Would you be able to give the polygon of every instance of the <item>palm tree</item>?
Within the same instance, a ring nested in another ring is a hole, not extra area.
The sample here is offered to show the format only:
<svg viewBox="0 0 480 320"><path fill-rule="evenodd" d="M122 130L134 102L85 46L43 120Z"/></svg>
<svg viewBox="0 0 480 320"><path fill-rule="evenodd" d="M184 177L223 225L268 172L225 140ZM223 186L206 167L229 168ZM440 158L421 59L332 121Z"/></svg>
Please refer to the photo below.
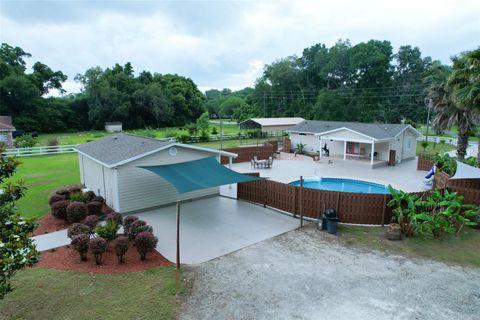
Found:
<svg viewBox="0 0 480 320"><path fill-rule="evenodd" d="M448 80L448 86L452 88L453 98L456 105L465 110L469 110L473 113L471 119L474 125L471 131L473 133L478 130L478 126L480 123L480 48L463 54L459 57L453 59L453 71ZM480 167L480 142L479 140L477 158L477 166Z"/></svg>

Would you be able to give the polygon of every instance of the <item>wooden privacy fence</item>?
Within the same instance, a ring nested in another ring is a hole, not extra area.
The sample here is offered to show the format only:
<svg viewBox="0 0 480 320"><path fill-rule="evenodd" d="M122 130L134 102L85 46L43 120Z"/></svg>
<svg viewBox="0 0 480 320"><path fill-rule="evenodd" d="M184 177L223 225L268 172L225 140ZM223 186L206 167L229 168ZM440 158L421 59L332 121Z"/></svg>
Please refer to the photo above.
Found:
<svg viewBox="0 0 480 320"><path fill-rule="evenodd" d="M391 199L390 195L339 192L306 188L303 188L303 195L301 196L299 187L270 180L258 180L253 182L239 183L237 187L237 195L238 199L254 202L268 206L300 216L300 211L303 207L303 216L318 219L326 208L335 208L341 222L357 224L371 224L378 225L390 223L392 212L387 203Z"/></svg>
<svg viewBox="0 0 480 320"><path fill-rule="evenodd" d="M248 162L256 156L259 159L267 159L275 153L277 152L278 144L276 141L271 142L269 141L264 143L264 145L243 147L233 148L224 149L224 151L230 152L238 154L238 158L233 158L233 163ZM227 164L229 161L229 157L221 156L221 164Z"/></svg>
<svg viewBox="0 0 480 320"><path fill-rule="evenodd" d="M422 171L429 171L432 167L434 163L432 155L424 154L420 154L418 155L417 166L417 170Z"/></svg>

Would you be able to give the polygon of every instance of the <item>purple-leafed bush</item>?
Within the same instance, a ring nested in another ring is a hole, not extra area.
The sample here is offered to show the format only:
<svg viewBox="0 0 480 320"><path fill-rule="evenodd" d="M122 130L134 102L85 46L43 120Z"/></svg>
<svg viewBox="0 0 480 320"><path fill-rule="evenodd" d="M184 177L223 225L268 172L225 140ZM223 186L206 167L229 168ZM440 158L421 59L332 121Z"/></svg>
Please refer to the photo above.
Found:
<svg viewBox="0 0 480 320"><path fill-rule="evenodd" d="M81 192L82 190L80 186L71 186L67 188L68 192L70 193L74 193Z"/></svg>
<svg viewBox="0 0 480 320"><path fill-rule="evenodd" d="M75 222L79 222L85 219L87 215L87 206L85 203L81 202L73 202L68 205L67 210L67 221L71 223Z"/></svg>
<svg viewBox="0 0 480 320"><path fill-rule="evenodd" d="M66 200L66 197L58 194L56 194L52 195L49 199L49 202L48 202L50 206L54 203L59 201Z"/></svg>
<svg viewBox="0 0 480 320"><path fill-rule="evenodd" d="M128 238L124 236L119 236L116 240L115 247L118 263L124 263L123 258L128 249Z"/></svg>
<svg viewBox="0 0 480 320"><path fill-rule="evenodd" d="M139 218L135 216L131 215L130 216L126 216L123 221L124 231L124 233L128 236L130 228L133 222L137 221Z"/></svg>
<svg viewBox="0 0 480 320"><path fill-rule="evenodd" d="M130 225L127 236L131 240L135 239L136 236L139 232L140 234L140 227L146 226L146 222L142 220L136 220Z"/></svg>
<svg viewBox="0 0 480 320"><path fill-rule="evenodd" d="M73 223L69 228L67 232L67 236L72 239L76 236L82 234L84 234L89 235L91 231L90 227L82 223Z"/></svg>
<svg viewBox="0 0 480 320"><path fill-rule="evenodd" d="M121 213L116 212L112 212L108 214L106 218L107 218L107 222L111 222L110 221L115 223L118 225L122 225L123 223L123 217Z"/></svg>
<svg viewBox="0 0 480 320"><path fill-rule="evenodd" d="M89 242L89 246L91 251L94 255L95 259L97 265L100 265L103 253L107 250L107 241L100 237L96 237L98 238L91 238Z"/></svg>
<svg viewBox="0 0 480 320"><path fill-rule="evenodd" d="M84 261L87 260L87 254L89 246L89 240L90 240L89 236L84 234L81 234L76 236L72 238L71 244L74 248L75 250L79 252L80 256L80 261Z"/></svg>
<svg viewBox="0 0 480 320"><path fill-rule="evenodd" d="M67 188L61 188L63 189L56 190L56 194L63 196L67 199L69 198L70 193Z"/></svg>
<svg viewBox="0 0 480 320"><path fill-rule="evenodd" d="M94 215L88 215L83 222L86 225L91 229L91 233L94 230L99 221L99 220L98 216Z"/></svg>
<svg viewBox="0 0 480 320"><path fill-rule="evenodd" d="M54 202L51 206L51 212L54 217L61 219L66 219L67 217L67 207L69 206L70 202L71 201L66 200L62 200L60 201Z"/></svg>
<svg viewBox="0 0 480 320"><path fill-rule="evenodd" d="M136 248L140 255L140 258L142 261L146 259L146 254L154 250L158 242L158 239L152 233L148 232L141 232L136 236L135 240Z"/></svg>
<svg viewBox="0 0 480 320"><path fill-rule="evenodd" d="M95 215L99 216L103 215L102 209L103 207L103 203L94 201L87 203L88 210L88 214L91 215Z"/></svg>
<svg viewBox="0 0 480 320"><path fill-rule="evenodd" d="M95 196L92 200L92 202L96 202L105 203L105 199L101 196Z"/></svg>

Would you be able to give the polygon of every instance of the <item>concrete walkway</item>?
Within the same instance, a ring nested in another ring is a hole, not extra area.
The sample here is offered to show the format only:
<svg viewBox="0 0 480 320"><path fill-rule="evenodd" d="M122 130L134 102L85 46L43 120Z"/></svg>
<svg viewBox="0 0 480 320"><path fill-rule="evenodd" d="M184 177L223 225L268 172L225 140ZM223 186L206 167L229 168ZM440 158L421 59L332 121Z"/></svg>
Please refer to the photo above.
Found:
<svg viewBox="0 0 480 320"><path fill-rule="evenodd" d="M37 246L37 251L45 251L50 249L55 248L69 244L71 243L71 239L67 237L67 229L62 230L32 237L32 238Z"/></svg>

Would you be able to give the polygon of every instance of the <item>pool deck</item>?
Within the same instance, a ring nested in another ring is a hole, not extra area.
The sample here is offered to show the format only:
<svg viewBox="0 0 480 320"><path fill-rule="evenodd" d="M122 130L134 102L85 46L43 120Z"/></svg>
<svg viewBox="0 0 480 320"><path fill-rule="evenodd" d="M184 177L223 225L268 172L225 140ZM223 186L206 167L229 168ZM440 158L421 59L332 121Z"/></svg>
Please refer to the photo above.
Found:
<svg viewBox="0 0 480 320"><path fill-rule="evenodd" d="M414 192L427 190L430 188L423 183L426 171L416 171L417 159L408 160L394 166L384 166L376 168L372 168L369 162L354 160L332 159L330 164L326 158L319 161L313 161L311 157L282 153L280 159L275 159L272 168L268 169L256 168L252 168L250 163L245 162L241 163L232 164L232 170L243 173L259 172L261 176L276 181L287 183L297 180L302 176L306 179L309 178L340 178L361 180L386 185L391 185L395 188L408 192ZM236 185L221 187L221 194L225 196L236 197Z"/></svg>

